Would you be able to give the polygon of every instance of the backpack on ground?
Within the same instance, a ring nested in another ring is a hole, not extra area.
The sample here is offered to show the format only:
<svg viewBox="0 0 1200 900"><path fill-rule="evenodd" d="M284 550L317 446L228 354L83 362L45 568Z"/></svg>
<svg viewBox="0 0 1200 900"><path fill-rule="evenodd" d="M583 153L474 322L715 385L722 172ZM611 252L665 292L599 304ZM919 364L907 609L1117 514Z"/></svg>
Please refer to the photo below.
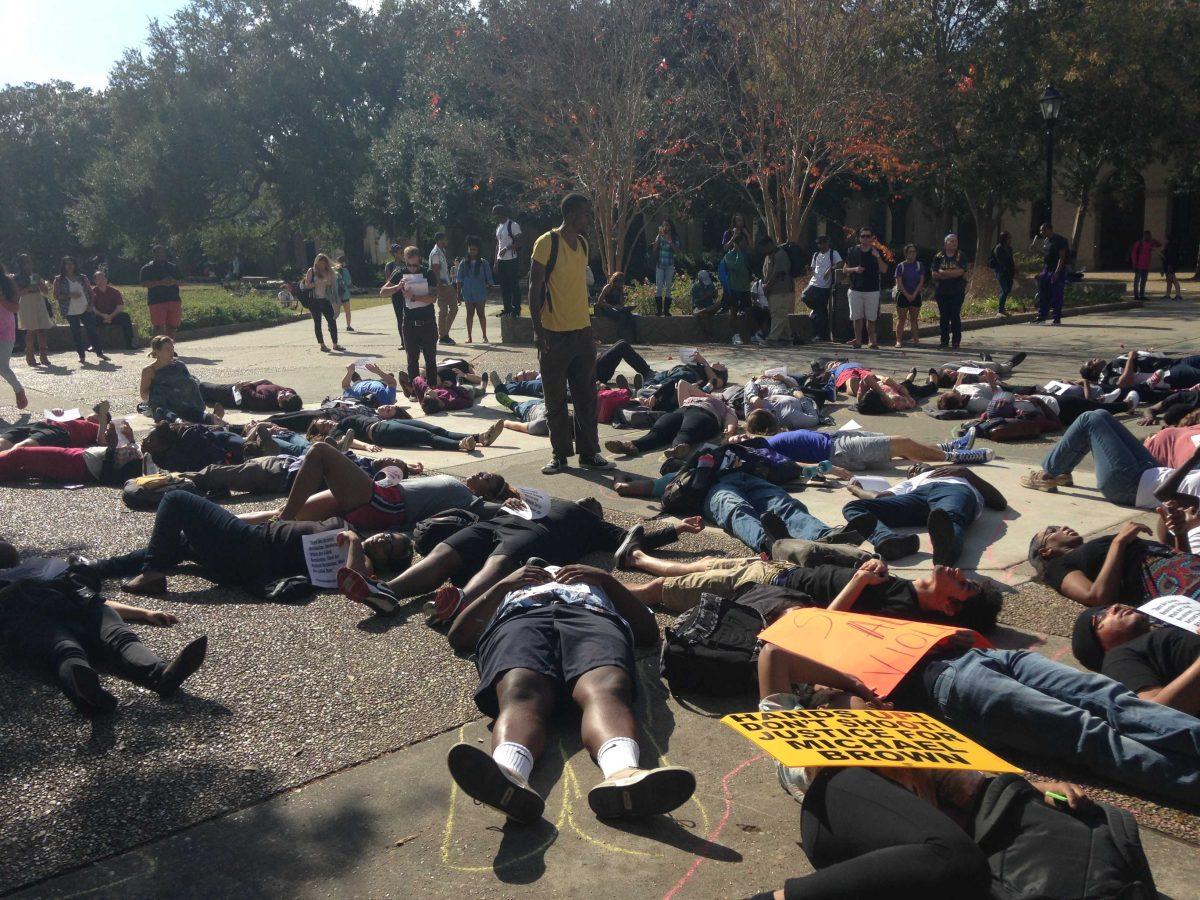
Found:
<svg viewBox="0 0 1200 900"><path fill-rule="evenodd" d="M627 427L643 429L647 429L652 426L657 419L666 414L665 411L652 409L642 406L621 408L616 411L613 421L619 427Z"/></svg>
<svg viewBox="0 0 1200 900"><path fill-rule="evenodd" d="M412 535L414 549L423 556L428 556L436 546L454 534L479 522L478 516L467 510L455 509L419 521L413 530Z"/></svg>
<svg viewBox="0 0 1200 900"><path fill-rule="evenodd" d="M1019 776L1004 774L993 778L985 790L974 822L973 837L988 858L992 874L991 897L995 900L1065 900L1069 898L1119 898L1123 900L1153 900L1158 894L1141 844L1136 821L1129 812L1102 802L1094 812L1063 811L1046 805L1043 794Z"/></svg>
<svg viewBox="0 0 1200 900"><path fill-rule="evenodd" d="M789 262L789 274L792 279L796 279L800 277L805 268L804 252L798 244L790 240L778 245L778 249L782 250L787 254Z"/></svg>
<svg viewBox="0 0 1200 900"><path fill-rule="evenodd" d="M181 490L201 496L204 492L191 479L178 473L160 472L155 474L136 477L126 481L122 491L122 500L127 507L134 510L145 511L156 510L165 495L173 491Z"/></svg>
<svg viewBox="0 0 1200 900"><path fill-rule="evenodd" d="M606 424L612 422L621 408L631 402L632 394L628 389L620 388L598 390L597 397L597 423Z"/></svg>
<svg viewBox="0 0 1200 900"><path fill-rule="evenodd" d="M760 647L758 636L784 609L799 605L812 605L812 599L798 592L767 585L750 585L731 598L723 598L711 593L703 593L697 605L683 614L671 625L665 628L660 660L660 673L673 693L690 693L716 697L721 696L754 695L757 691L757 659Z"/></svg>

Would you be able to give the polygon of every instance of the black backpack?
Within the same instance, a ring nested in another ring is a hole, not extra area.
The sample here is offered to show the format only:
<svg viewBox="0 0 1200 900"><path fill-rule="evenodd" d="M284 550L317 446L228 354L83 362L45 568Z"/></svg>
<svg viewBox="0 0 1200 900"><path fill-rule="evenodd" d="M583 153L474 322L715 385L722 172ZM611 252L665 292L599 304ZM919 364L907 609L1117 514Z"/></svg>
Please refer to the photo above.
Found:
<svg viewBox="0 0 1200 900"><path fill-rule="evenodd" d="M805 269L805 265L804 252L798 244L790 240L778 245L779 249L783 250L787 254L789 262L789 274L792 279L798 279Z"/></svg>
<svg viewBox="0 0 1200 900"><path fill-rule="evenodd" d="M754 695L757 691L757 661L760 645L757 635L787 608L814 603L806 594L771 585L748 585L729 599L705 592L695 607L682 614L672 625L665 628L660 660L660 673L672 693L691 693L714 697L723 696Z"/></svg>
<svg viewBox="0 0 1200 900"><path fill-rule="evenodd" d="M122 500L127 507L134 510L147 511L156 510L164 496L173 491L181 490L200 496L204 493L193 480L183 475L167 472L160 472L155 474L142 476L130 479L125 484L122 491Z"/></svg>
<svg viewBox="0 0 1200 900"><path fill-rule="evenodd" d="M479 521L478 516L468 510L454 509L438 515L426 518L418 522L412 533L414 549L422 556L427 556L439 544L462 529L472 526Z"/></svg>
<svg viewBox="0 0 1200 900"><path fill-rule="evenodd" d="M992 873L991 896L995 900L1065 900L1069 898L1119 898L1123 900L1153 900L1158 894L1141 844L1136 821L1128 812L1100 802L1095 812L1072 812L1059 810L1045 804L1043 794L1017 775L1005 774L993 778L985 790L974 823L973 838L987 856Z"/></svg>

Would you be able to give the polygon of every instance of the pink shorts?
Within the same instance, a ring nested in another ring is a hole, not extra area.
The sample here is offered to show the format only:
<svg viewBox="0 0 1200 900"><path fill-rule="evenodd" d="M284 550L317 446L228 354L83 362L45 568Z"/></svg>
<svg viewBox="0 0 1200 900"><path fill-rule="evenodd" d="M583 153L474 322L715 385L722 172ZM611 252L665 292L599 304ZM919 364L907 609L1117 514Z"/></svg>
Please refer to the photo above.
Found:
<svg viewBox="0 0 1200 900"><path fill-rule="evenodd" d="M405 521L404 487L399 484L385 485L375 482L372 499L367 503L344 516L345 521L355 528L367 531L379 531L401 527Z"/></svg>
<svg viewBox="0 0 1200 900"><path fill-rule="evenodd" d="M181 301L168 301L149 305L148 309L151 323L156 328L163 326L177 328L181 322Z"/></svg>

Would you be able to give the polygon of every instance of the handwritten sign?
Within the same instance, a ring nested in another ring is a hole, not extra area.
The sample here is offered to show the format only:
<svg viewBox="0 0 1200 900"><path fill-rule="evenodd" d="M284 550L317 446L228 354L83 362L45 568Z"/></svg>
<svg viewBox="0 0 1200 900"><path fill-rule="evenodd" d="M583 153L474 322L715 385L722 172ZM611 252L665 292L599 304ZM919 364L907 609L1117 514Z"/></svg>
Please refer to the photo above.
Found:
<svg viewBox="0 0 1200 900"><path fill-rule="evenodd" d="M1181 595L1173 595L1154 599L1139 607L1139 611L1147 614L1167 623L1181 628L1193 634L1200 634L1200 601Z"/></svg>
<svg viewBox="0 0 1200 900"><path fill-rule="evenodd" d="M1020 773L1019 769L953 729L922 713L874 709L840 710L817 709L738 713L725 716L722 722L785 765L792 767L851 766L957 769Z"/></svg>
<svg viewBox="0 0 1200 900"><path fill-rule="evenodd" d="M318 534L302 536L303 552L310 582L317 588L337 588L336 574L346 561L346 551L337 545L338 531L329 531Z"/></svg>
<svg viewBox="0 0 1200 900"><path fill-rule="evenodd" d="M812 608L801 608L788 612L760 634L761 639L856 677L885 698L913 668L938 642L964 629L955 627ZM976 634L976 646L988 646L982 637Z"/></svg>

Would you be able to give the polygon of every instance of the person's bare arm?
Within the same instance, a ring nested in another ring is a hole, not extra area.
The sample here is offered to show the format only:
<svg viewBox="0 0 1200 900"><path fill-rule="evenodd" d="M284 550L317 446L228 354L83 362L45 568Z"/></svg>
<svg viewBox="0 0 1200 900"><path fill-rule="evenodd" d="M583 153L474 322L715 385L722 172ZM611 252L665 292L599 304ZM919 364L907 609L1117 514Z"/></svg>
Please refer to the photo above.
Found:
<svg viewBox="0 0 1200 900"><path fill-rule="evenodd" d="M676 382L677 398L678 405L682 406L685 400L694 397L709 397L710 395L689 382L681 381Z"/></svg>
<svg viewBox="0 0 1200 900"><path fill-rule="evenodd" d="M153 381L155 371L153 366L149 365L144 368L141 374L139 389L140 398L144 401L149 401L150 388Z"/></svg>
<svg viewBox="0 0 1200 900"><path fill-rule="evenodd" d="M1120 600L1120 584L1123 571L1125 550L1138 535L1152 533L1147 526L1133 522L1127 522L1112 542L1106 556L1105 561L1094 582L1081 572L1070 572L1062 582L1060 593L1072 600L1086 606L1092 607L1109 605Z"/></svg>
<svg viewBox="0 0 1200 900"><path fill-rule="evenodd" d="M865 561L854 573L848 583L831 602L827 608L832 611L847 611L852 609L866 587L882 584L888 579L888 565L881 560L870 559Z"/></svg>
<svg viewBox="0 0 1200 900"><path fill-rule="evenodd" d="M461 653L474 649L484 629L509 592L527 586L545 583L551 579L550 574L540 567L526 565L503 579L466 607L455 620L447 635L452 648Z"/></svg>
<svg viewBox="0 0 1200 900"><path fill-rule="evenodd" d="M618 613L630 624L636 646L651 646L657 643L659 636L657 621L647 605L635 597L628 588L608 572L589 566L573 564L562 568L555 574L555 580L564 584L583 582L596 585L606 594Z"/></svg>
<svg viewBox="0 0 1200 900"><path fill-rule="evenodd" d="M349 389L353 383L353 376L355 369L355 363L349 363L345 373L341 382L341 386L343 390Z"/></svg>
<svg viewBox="0 0 1200 900"><path fill-rule="evenodd" d="M1138 693L1139 698L1162 704L1193 716L1200 715L1200 656L1187 669L1165 686L1148 688Z"/></svg>
<svg viewBox="0 0 1200 900"><path fill-rule="evenodd" d="M1127 357L1126 363L1115 385L1117 389L1124 391L1129 389L1133 386L1137 372L1137 350L1130 350Z"/></svg>
<svg viewBox="0 0 1200 900"><path fill-rule="evenodd" d="M528 302L535 339L535 343L540 350L546 350L547 346L540 320L544 293L546 273L545 265L533 259L530 267L528 297Z"/></svg>
<svg viewBox="0 0 1200 900"><path fill-rule="evenodd" d="M106 599L106 604L120 616L123 621L130 623L141 623L150 624L162 627L169 627L179 623L179 619L172 614L166 612L154 611Z"/></svg>

